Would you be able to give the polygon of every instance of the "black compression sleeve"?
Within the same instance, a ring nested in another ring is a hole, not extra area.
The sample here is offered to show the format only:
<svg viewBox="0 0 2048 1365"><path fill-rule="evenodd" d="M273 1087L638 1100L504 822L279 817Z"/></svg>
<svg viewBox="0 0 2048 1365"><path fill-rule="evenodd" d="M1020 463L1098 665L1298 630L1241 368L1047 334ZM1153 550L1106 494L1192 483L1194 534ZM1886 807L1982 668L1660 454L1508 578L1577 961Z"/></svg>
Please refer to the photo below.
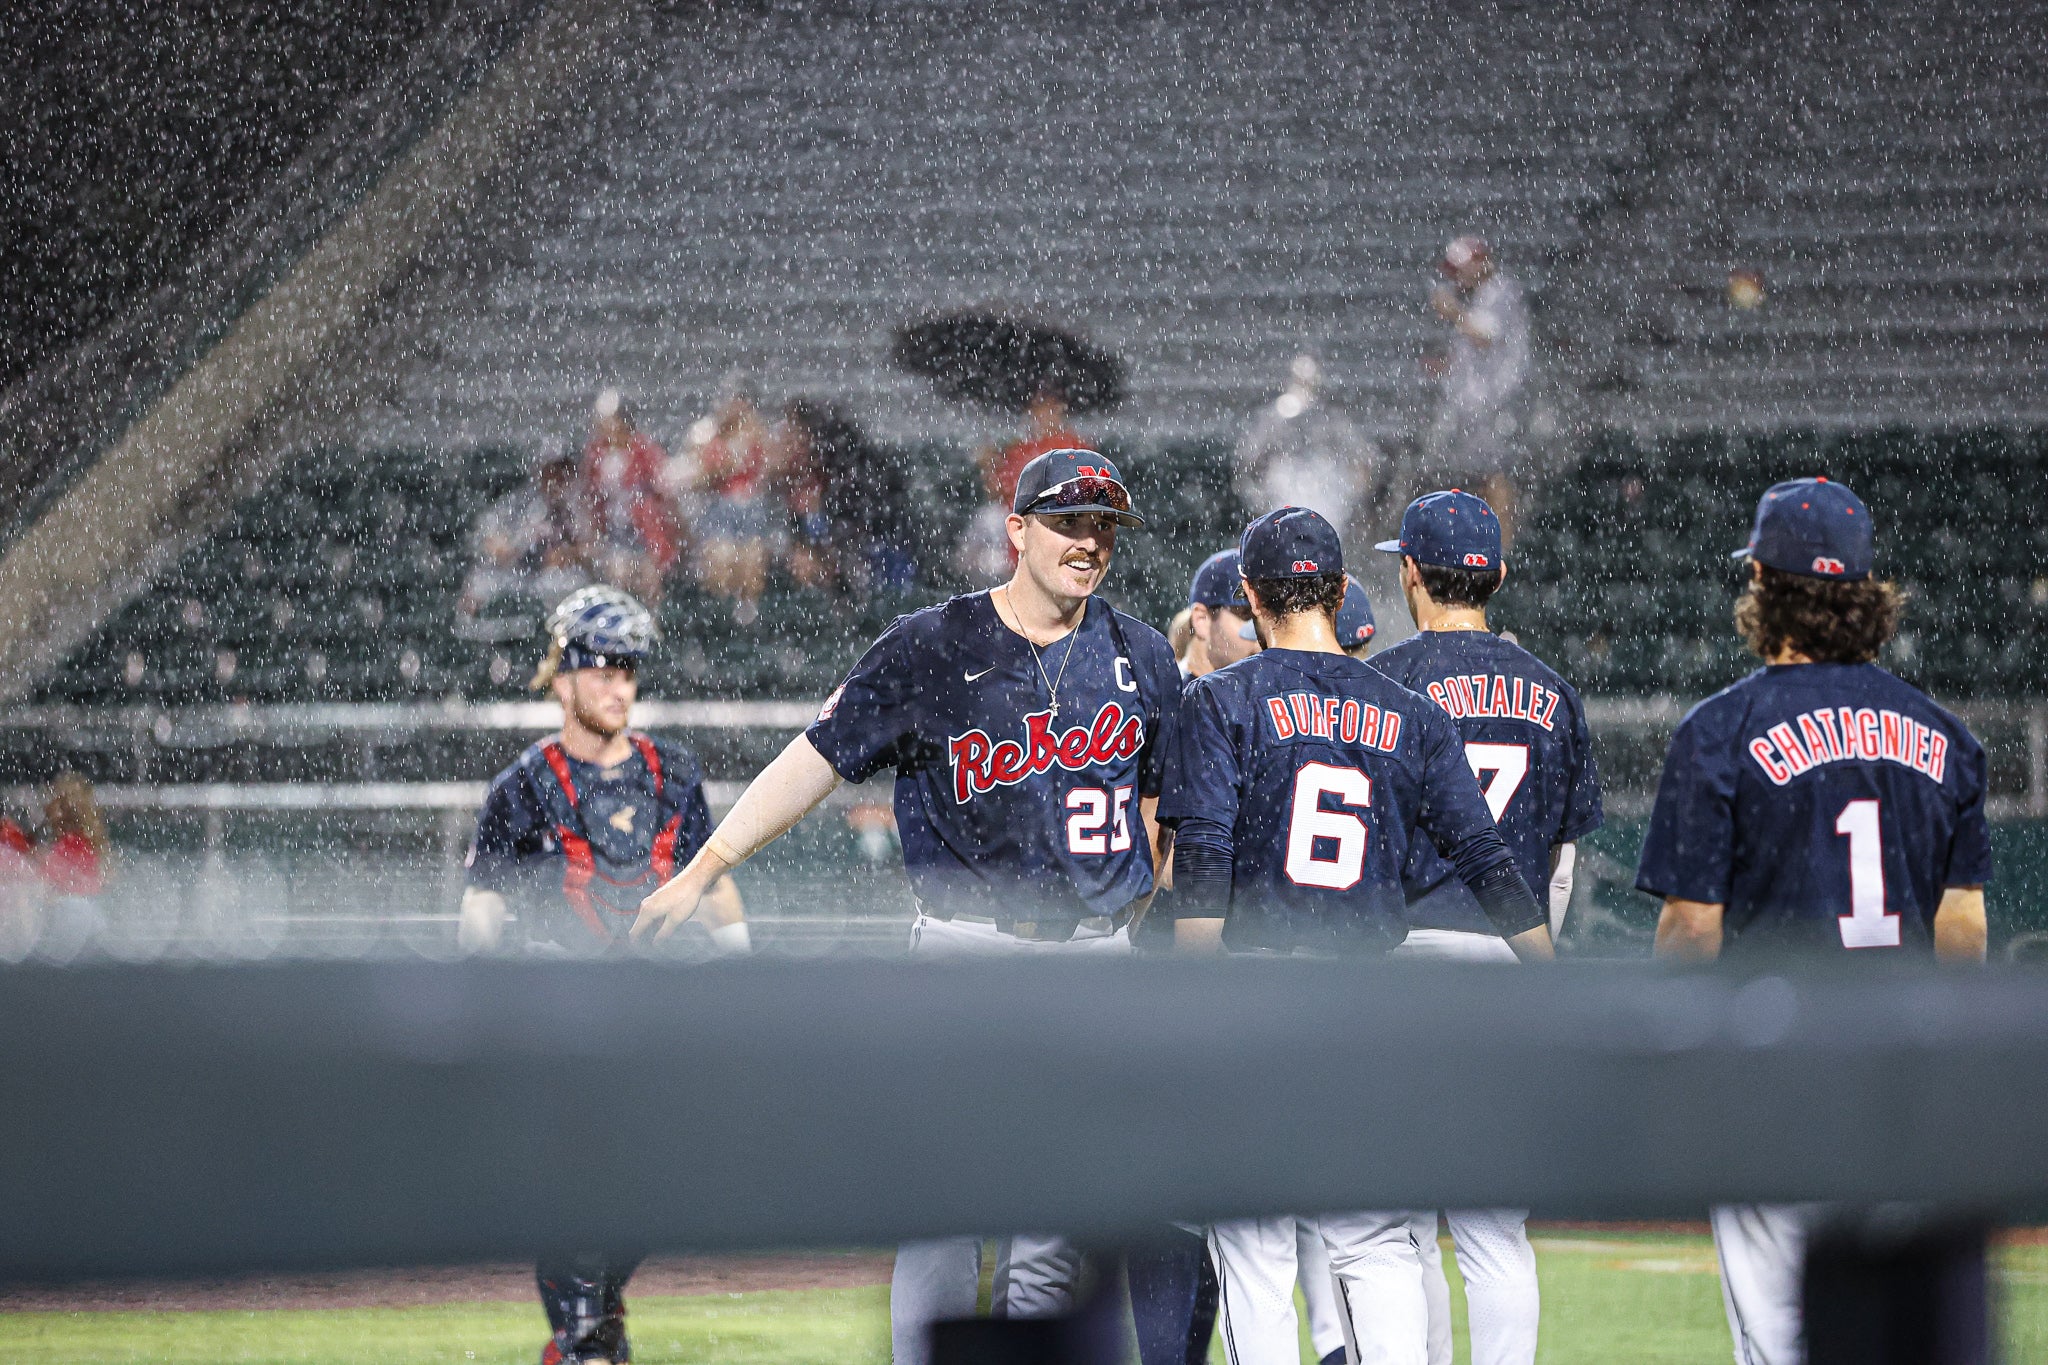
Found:
<svg viewBox="0 0 2048 1365"><path fill-rule="evenodd" d="M1449 851L1460 876L1503 937L1511 937L1548 923L1547 915L1515 867L1510 852L1497 829L1488 828Z"/></svg>
<svg viewBox="0 0 2048 1365"><path fill-rule="evenodd" d="M1180 919L1222 918L1226 915L1230 899L1233 854L1229 844L1202 840L1190 843L1177 836L1174 851L1174 878L1175 918Z"/></svg>

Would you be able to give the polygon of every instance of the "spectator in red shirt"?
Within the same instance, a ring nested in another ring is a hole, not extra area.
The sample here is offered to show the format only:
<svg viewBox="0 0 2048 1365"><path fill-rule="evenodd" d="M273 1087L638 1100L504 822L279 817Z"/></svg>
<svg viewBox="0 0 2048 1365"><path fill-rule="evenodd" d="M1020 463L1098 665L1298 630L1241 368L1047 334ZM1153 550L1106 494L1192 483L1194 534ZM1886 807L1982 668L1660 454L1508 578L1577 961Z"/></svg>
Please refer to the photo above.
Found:
<svg viewBox="0 0 2048 1365"><path fill-rule="evenodd" d="M1065 395L1057 385L1047 384L1040 387L1027 409L1029 427L1026 436L1003 448L985 447L978 453L987 500L971 520L956 553L956 566L973 581L994 583L1013 573L1018 559L1004 528L1012 507L1017 482L1023 468L1040 455L1053 450L1084 446L1081 438L1069 425Z"/></svg>
<svg viewBox="0 0 2048 1365"><path fill-rule="evenodd" d="M0 960L15 961L26 955L34 945L39 931L40 877L34 858L34 843L21 822L9 815L0 814Z"/></svg>
<svg viewBox="0 0 2048 1365"><path fill-rule="evenodd" d="M648 603L659 602L663 579L680 554L680 535L662 478L669 462L663 448L633 426L630 409L617 389L605 389L594 408L592 435L583 453L579 489L593 539L592 552L598 577L616 584Z"/></svg>
<svg viewBox="0 0 2048 1365"><path fill-rule="evenodd" d="M39 861L47 893L42 931L37 945L38 953L66 962L99 945L107 926L97 903L109 871L110 851L105 824L89 783L75 772L62 773L55 779L43 810L51 842Z"/></svg>
<svg viewBox="0 0 2048 1365"><path fill-rule="evenodd" d="M985 460L983 468L985 490L990 501L1000 506L1006 515L1011 508L1018 478L1023 468L1040 455L1053 450L1083 446L1081 439L1068 424L1068 410L1064 394L1057 386L1047 385L1040 388L1027 409L1029 424L1027 435Z"/></svg>

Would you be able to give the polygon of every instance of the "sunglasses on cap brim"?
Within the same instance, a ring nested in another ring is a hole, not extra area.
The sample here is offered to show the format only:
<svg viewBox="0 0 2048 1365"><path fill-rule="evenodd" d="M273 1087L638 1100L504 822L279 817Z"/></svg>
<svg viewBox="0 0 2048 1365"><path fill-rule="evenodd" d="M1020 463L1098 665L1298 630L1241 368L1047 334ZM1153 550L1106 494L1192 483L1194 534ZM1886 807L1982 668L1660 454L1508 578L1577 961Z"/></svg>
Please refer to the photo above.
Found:
<svg viewBox="0 0 2048 1365"><path fill-rule="evenodd" d="M1144 521L1131 510L1130 496L1122 484L1114 480L1094 476L1074 478L1048 489L1033 500L1025 509L1025 515L1054 515L1096 512L1112 516L1118 524L1129 527L1143 527Z"/></svg>

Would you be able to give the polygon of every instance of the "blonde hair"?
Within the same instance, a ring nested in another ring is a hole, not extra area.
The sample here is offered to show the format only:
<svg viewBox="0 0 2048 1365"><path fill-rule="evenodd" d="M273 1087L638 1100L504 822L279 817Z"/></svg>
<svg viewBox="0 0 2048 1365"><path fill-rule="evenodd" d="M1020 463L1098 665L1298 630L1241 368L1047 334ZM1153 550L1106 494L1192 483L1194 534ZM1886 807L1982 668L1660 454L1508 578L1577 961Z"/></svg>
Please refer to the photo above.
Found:
<svg viewBox="0 0 2048 1365"><path fill-rule="evenodd" d="M558 637L551 641L548 651L538 666L528 685L530 691L540 692L547 689L557 674L566 642Z"/></svg>
<svg viewBox="0 0 2048 1365"><path fill-rule="evenodd" d="M1177 660L1185 656L1195 637L1192 624L1192 607L1183 607L1170 621L1166 635L1171 650Z"/></svg>
<svg viewBox="0 0 2048 1365"><path fill-rule="evenodd" d="M89 782L76 772L67 770L55 777L44 805L44 815L54 837L75 834L84 837L95 853L103 858L109 853L110 844L105 823Z"/></svg>

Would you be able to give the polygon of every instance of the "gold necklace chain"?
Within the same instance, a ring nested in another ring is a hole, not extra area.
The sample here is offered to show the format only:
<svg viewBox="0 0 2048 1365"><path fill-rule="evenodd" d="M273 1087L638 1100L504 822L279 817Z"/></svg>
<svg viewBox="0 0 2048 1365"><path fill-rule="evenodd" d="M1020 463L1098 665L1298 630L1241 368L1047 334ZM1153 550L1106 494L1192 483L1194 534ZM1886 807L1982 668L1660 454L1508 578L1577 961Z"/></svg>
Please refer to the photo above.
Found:
<svg viewBox="0 0 2048 1365"><path fill-rule="evenodd" d="M1056 678L1047 675L1036 643L1023 628L1020 614L1016 613L1013 601L1009 604L1017 633L1025 639L1040 677L1047 687L1050 699L1049 718L1057 720L1059 712L1058 687L1063 683L1064 675L1076 646L1080 622L1068 632L1069 644ZM1005 599L1010 599L1006 584L1002 589ZM1084 602L1083 617L1085 621L1086 606Z"/></svg>

